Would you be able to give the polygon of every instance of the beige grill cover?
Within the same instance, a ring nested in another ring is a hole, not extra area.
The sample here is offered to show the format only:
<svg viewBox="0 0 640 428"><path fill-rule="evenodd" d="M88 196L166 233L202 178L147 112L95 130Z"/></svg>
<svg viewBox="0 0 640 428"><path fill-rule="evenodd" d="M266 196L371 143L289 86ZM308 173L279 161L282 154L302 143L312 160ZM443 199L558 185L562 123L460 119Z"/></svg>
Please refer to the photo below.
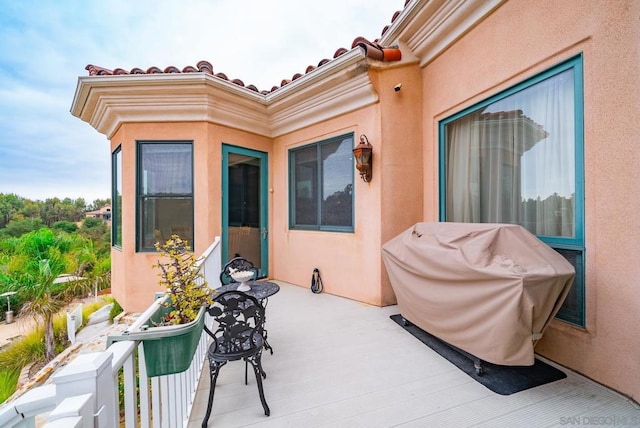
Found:
<svg viewBox="0 0 640 428"><path fill-rule="evenodd" d="M502 365L532 365L534 361L534 345L562 304L575 275L575 269L566 259L521 226L501 224L435 223L418 223L382 246L383 258L402 316L427 332L487 362Z"/></svg>

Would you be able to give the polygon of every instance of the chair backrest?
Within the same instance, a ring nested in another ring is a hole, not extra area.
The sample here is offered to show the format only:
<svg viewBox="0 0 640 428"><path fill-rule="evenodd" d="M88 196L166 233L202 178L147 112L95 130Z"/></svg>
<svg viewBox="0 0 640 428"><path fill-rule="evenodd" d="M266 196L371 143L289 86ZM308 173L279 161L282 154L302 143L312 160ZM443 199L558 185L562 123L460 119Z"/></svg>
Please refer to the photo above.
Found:
<svg viewBox="0 0 640 428"><path fill-rule="evenodd" d="M257 279L258 270L251 261L242 257L235 257L227 262L222 269L220 276L220 282L224 285L231 283L236 282L230 275L232 269L249 271L253 271L253 276L252 281Z"/></svg>
<svg viewBox="0 0 640 428"><path fill-rule="evenodd" d="M252 296L240 291L228 291L214 297L214 304L208 308L208 312L213 318L215 330L211 331L205 325L205 331L213 338L217 348L216 352L230 355L250 352L262 346L262 333L264 321L264 307Z"/></svg>

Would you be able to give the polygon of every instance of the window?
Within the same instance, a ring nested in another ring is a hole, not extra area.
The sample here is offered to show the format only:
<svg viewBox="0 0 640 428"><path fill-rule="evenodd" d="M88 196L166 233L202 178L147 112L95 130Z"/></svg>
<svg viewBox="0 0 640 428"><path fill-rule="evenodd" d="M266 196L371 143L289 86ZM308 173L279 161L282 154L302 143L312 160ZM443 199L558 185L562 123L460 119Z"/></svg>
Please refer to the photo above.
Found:
<svg viewBox="0 0 640 428"><path fill-rule="evenodd" d="M121 147L119 146L112 154L112 204L113 212L105 213L105 219L108 219L107 214L113 214L111 226L112 228L112 246L120 248L122 247L122 168L122 158Z"/></svg>
<svg viewBox="0 0 640 428"><path fill-rule="evenodd" d="M447 119L440 123L441 155L441 220L456 222L490 222L520 224L555 249L574 265L577 275L569 295L557 317L574 324L584 326L584 288L583 183L582 57L577 57Z"/></svg>
<svg viewBox="0 0 640 428"><path fill-rule="evenodd" d="M290 150L289 154L290 176L290 228L295 229L300 229L338 231L353 231L353 147L353 134L349 134L332 138L327 140Z"/></svg>
<svg viewBox="0 0 640 428"><path fill-rule="evenodd" d="M137 190L138 232L138 249L144 251L155 251L154 246L156 242L164 243L171 235L176 234L193 246L193 146L191 142L138 142Z"/></svg>

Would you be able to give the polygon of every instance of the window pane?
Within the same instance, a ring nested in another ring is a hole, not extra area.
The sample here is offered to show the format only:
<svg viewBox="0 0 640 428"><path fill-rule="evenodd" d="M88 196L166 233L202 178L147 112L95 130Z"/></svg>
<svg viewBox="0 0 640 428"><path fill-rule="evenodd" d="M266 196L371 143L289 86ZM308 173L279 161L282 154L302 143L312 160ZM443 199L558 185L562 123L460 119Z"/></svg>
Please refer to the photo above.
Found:
<svg viewBox="0 0 640 428"><path fill-rule="evenodd" d="M141 224L143 228L141 247L147 249L153 249L156 242L164 243L171 235L176 234L193 246L193 202L192 198L162 198L146 197L141 199Z"/></svg>
<svg viewBox="0 0 640 428"><path fill-rule="evenodd" d="M567 70L525 89L479 109L446 125L447 189L446 221L467 222L496 222L521 224L536 235L567 237L575 237L575 163L574 86L572 70Z"/></svg>
<svg viewBox="0 0 640 428"><path fill-rule="evenodd" d="M255 228L259 228L260 224L260 162L258 158L231 153L229 155L228 181L229 193L229 226L247 226Z"/></svg>
<svg viewBox="0 0 640 428"><path fill-rule="evenodd" d="M583 251L556 249L556 251L565 257L574 267L576 271L576 275L566 298L556 317L560 319L579 326L585 326L584 289L584 280Z"/></svg>
<svg viewBox="0 0 640 428"><path fill-rule="evenodd" d="M137 177L138 195L138 213L139 217L138 244L140 250L155 250L154 244L159 241L162 245L172 234L176 234L193 246L193 168L192 143L167 143L161 142L155 143L145 142L139 144L139 168Z"/></svg>
<svg viewBox="0 0 640 428"><path fill-rule="evenodd" d="M352 226L352 189L353 185L352 181L353 177L352 142L352 138L346 138L339 141L333 142L321 145L322 167L322 219L321 224L331 226Z"/></svg>
<svg viewBox="0 0 640 428"><path fill-rule="evenodd" d="M112 170L113 178L112 189L112 245L119 247L122 246L122 179L122 156L121 149L119 148L113 153L112 162L113 163Z"/></svg>
<svg viewBox="0 0 640 428"><path fill-rule="evenodd" d="M291 178L290 201L292 209L291 216L291 226L309 229L351 231L353 227L353 134L340 136L290 151Z"/></svg>
<svg viewBox="0 0 640 428"><path fill-rule="evenodd" d="M141 170L140 195L177 194L190 194L192 190L192 149L190 144L150 143L142 143L141 148Z"/></svg>
<svg viewBox="0 0 640 428"><path fill-rule="evenodd" d="M307 148L296 150L293 155L295 181L293 190L294 194L295 212L295 223L298 225L318 225L317 215L318 209L317 182L318 174L317 170L318 166L317 157L317 146L314 145Z"/></svg>

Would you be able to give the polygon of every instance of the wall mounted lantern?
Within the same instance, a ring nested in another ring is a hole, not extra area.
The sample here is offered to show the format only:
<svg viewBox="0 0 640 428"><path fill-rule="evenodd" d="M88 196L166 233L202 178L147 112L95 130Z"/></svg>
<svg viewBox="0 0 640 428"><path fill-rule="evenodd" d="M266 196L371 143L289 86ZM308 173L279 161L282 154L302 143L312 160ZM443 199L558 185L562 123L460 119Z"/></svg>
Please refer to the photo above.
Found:
<svg viewBox="0 0 640 428"><path fill-rule="evenodd" d="M360 177L366 182L370 182L372 175L372 146L369 142L365 134L360 136L360 141L358 145L353 149L353 152L356 164L356 167L360 173Z"/></svg>

